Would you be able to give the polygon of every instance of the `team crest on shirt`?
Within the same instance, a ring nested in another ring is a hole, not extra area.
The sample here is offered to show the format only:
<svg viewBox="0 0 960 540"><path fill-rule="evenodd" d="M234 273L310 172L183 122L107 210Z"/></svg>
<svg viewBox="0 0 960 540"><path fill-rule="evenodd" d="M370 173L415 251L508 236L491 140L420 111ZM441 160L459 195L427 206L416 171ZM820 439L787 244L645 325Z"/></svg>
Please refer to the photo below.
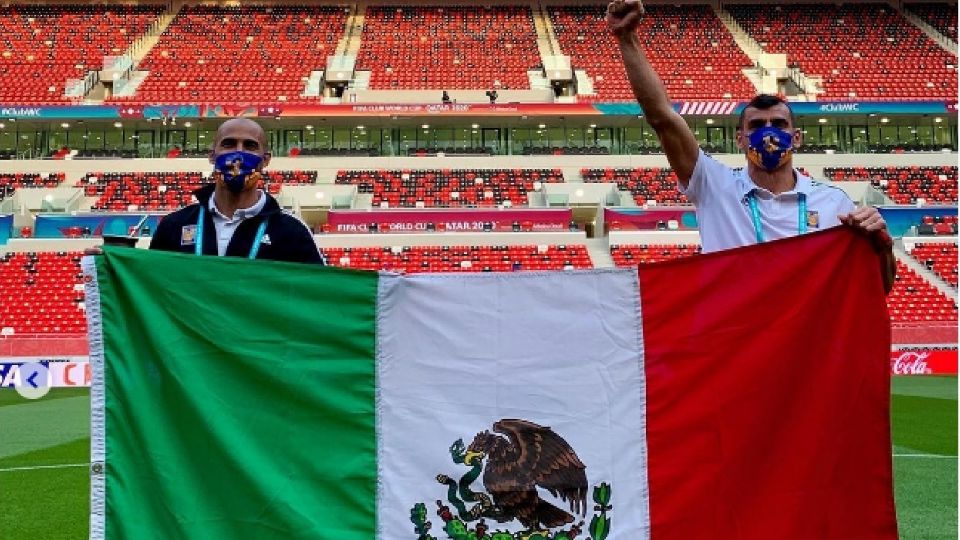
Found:
<svg viewBox="0 0 960 540"><path fill-rule="evenodd" d="M806 221L808 227L813 228L819 228L820 222L819 215L818 211L807 211Z"/></svg>
<svg viewBox="0 0 960 540"><path fill-rule="evenodd" d="M262 237L261 241L261 245L272 245L272 242L268 234L266 234Z"/></svg>
<svg viewBox="0 0 960 540"><path fill-rule="evenodd" d="M188 225L182 227L181 234L181 245L192 245L196 244L197 230L197 225Z"/></svg>

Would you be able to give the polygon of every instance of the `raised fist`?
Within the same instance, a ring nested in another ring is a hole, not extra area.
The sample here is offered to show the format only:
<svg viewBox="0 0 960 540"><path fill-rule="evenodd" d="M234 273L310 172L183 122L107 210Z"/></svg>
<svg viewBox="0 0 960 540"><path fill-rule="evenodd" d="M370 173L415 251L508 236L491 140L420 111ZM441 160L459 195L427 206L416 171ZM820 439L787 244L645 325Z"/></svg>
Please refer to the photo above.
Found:
<svg viewBox="0 0 960 540"><path fill-rule="evenodd" d="M615 0L607 6L606 21L611 32L616 36L621 37L628 36L634 33L644 12L643 4L641 0Z"/></svg>

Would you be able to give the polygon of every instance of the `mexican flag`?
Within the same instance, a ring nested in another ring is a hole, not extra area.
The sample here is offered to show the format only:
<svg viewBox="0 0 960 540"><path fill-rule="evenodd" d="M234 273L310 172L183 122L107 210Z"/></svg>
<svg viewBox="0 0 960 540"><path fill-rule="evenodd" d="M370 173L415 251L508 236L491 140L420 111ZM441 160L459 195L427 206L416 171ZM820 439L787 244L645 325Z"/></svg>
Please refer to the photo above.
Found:
<svg viewBox="0 0 960 540"><path fill-rule="evenodd" d="M849 229L839 230L635 269L600 269L588 271L402 275L105 247L104 256L84 259L92 365L91 539L175 539L495 540L896 539L889 426L889 327L877 257L868 241Z"/></svg>

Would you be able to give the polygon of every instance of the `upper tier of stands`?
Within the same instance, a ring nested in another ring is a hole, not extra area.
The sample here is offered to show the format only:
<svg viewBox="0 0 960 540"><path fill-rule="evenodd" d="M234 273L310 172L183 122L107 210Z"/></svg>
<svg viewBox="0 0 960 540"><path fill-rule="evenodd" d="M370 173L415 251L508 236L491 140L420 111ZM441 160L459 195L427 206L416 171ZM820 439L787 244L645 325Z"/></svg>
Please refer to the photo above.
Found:
<svg viewBox="0 0 960 540"><path fill-rule="evenodd" d="M689 204L688 198L678 191L677 178L672 169L654 167L629 169L625 168L581 169L581 176L585 182L614 182L618 185L618 189L630 192L637 204L641 206L651 201L661 204Z"/></svg>
<svg viewBox="0 0 960 540"><path fill-rule="evenodd" d="M102 70L104 57L119 55L156 20L161 8L155 5L83 5L14 4L0 6L0 103L35 104L50 104L65 103L75 99L64 97L67 79L82 79L91 71Z"/></svg>
<svg viewBox="0 0 960 540"><path fill-rule="evenodd" d="M662 79L673 100L720 99L748 100L756 94L756 89L740 69L752 67L751 62L710 7L706 5L686 5L682 6L650 5L638 28L638 34L651 63ZM592 80L596 96L580 98L591 101L634 101L622 63L622 57L615 41L611 37L605 21L606 4L578 6L547 6L563 54L569 55L574 69L583 69Z"/></svg>
<svg viewBox="0 0 960 540"><path fill-rule="evenodd" d="M913 204L921 197L928 203L956 203L958 199L958 168L954 166L928 167L922 166L900 167L889 166L885 167L828 167L824 168L824 175L829 179L835 181L858 180L869 180L873 186L880 189L897 204Z"/></svg>
<svg viewBox="0 0 960 540"><path fill-rule="evenodd" d="M959 39L957 30L958 20L958 5L954 3L911 3L904 6L904 7L915 14L942 34L946 36L955 42Z"/></svg>
<svg viewBox="0 0 960 540"><path fill-rule="evenodd" d="M301 97L311 71L325 69L327 57L333 55L343 34L346 18L345 7L325 6L293 6L278 5L270 7L254 6L230 7L206 6L187 6L182 9L138 68L150 72L133 97L114 97L113 101L128 103L226 103L233 102L256 103L298 102L311 101L318 104L318 98Z"/></svg>
<svg viewBox="0 0 960 540"><path fill-rule="evenodd" d="M390 207L493 207L508 203L512 206L526 206L528 202L528 192L538 190L543 183L564 182L563 175L559 169L427 169L423 170L394 170L338 171L336 184L356 184L360 193L372 194L372 206L378 207L385 203Z"/></svg>
<svg viewBox="0 0 960 540"><path fill-rule="evenodd" d="M801 5L724 5L741 26L769 53L786 53L788 65L796 65L809 77L822 77L823 94L817 97L822 100L841 100L864 101L889 100L894 96L899 100L957 100L957 58L944 50L888 4L848 4L840 5L819 3Z"/></svg>
<svg viewBox="0 0 960 540"><path fill-rule="evenodd" d="M526 6L369 6L365 15L361 46L357 56L356 69L371 71L370 89L491 89L495 87L526 89L530 87L527 71L541 65L531 10Z"/></svg>
<svg viewBox="0 0 960 540"><path fill-rule="evenodd" d="M209 181L201 172L169 172L89 173L78 183L77 187L82 187L87 197L97 197L97 201L92 205L92 210L123 211L162 211L178 209L193 202L193 191ZM274 194L278 193L283 184L311 184L316 182L317 175L316 171L267 171L267 190Z"/></svg>

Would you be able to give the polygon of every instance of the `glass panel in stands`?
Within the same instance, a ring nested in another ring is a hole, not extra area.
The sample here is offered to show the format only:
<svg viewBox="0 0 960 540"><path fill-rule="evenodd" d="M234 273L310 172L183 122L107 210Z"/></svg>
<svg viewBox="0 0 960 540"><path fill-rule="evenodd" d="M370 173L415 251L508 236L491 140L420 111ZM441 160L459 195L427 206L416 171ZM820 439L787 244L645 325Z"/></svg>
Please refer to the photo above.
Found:
<svg viewBox="0 0 960 540"><path fill-rule="evenodd" d="M938 123L936 122L937 118L934 118L934 144L937 144L950 147L956 149L957 144L954 131L956 129L949 129L944 122Z"/></svg>
<svg viewBox="0 0 960 540"><path fill-rule="evenodd" d="M178 147L182 150L187 147L187 132L183 129L172 129L166 131L165 136L166 141L165 142L166 149L169 150L175 147Z"/></svg>
<svg viewBox="0 0 960 540"><path fill-rule="evenodd" d="M585 130L581 128L572 127L564 128L565 136L564 142L566 147L577 147L588 146L585 139L586 135Z"/></svg>
<svg viewBox="0 0 960 540"><path fill-rule="evenodd" d="M64 147L69 147L66 128L58 128L50 130L48 140L48 147L50 151L57 151Z"/></svg>
<svg viewBox="0 0 960 540"><path fill-rule="evenodd" d="M153 130L136 130L133 141L133 146L136 151L138 156L143 157L153 157L155 148L155 134Z"/></svg>
<svg viewBox="0 0 960 540"><path fill-rule="evenodd" d="M430 147L440 149L453 148L456 144L455 130L452 128L436 128L432 130L433 137L432 144L428 145Z"/></svg>
<svg viewBox="0 0 960 540"><path fill-rule="evenodd" d="M200 152L209 152L210 149L215 137L215 130L207 129L197 132L194 144L196 145L191 148Z"/></svg>
<svg viewBox="0 0 960 540"><path fill-rule="evenodd" d="M394 145L392 130L384 129L380 130L381 136L380 143L378 147L381 156L390 156L397 155Z"/></svg>
<svg viewBox="0 0 960 540"><path fill-rule="evenodd" d="M319 150L329 150L332 146L333 137L332 136L332 129L327 127L319 127L311 131L313 133L310 147Z"/></svg>
<svg viewBox="0 0 960 540"><path fill-rule="evenodd" d="M17 138L16 131L9 126L5 125L0 131L0 153L4 154L4 156L8 155L15 154L17 149Z"/></svg>
<svg viewBox="0 0 960 540"><path fill-rule="evenodd" d="M370 148L370 131L365 129L353 128L351 135L351 149L358 150L365 150Z"/></svg>
<svg viewBox="0 0 960 540"><path fill-rule="evenodd" d="M416 148L417 134L415 128L403 128L399 130L400 132L400 141L399 145L400 155L407 155L408 151Z"/></svg>
<svg viewBox="0 0 960 540"><path fill-rule="evenodd" d="M279 154L286 155L292 148L302 148L303 142L303 131L298 129L288 129L283 131L283 143L281 147L282 151Z"/></svg>
<svg viewBox="0 0 960 540"><path fill-rule="evenodd" d="M482 128L481 133L482 141L480 145L485 148L489 149L493 154L501 154L501 130L497 128Z"/></svg>
<svg viewBox="0 0 960 540"><path fill-rule="evenodd" d="M332 128L332 148L337 149L348 149L350 146L351 130L348 128Z"/></svg>
<svg viewBox="0 0 960 540"><path fill-rule="evenodd" d="M598 128L594 129L589 129L592 133L592 145L595 146L608 149L610 153L614 153L612 130L611 128Z"/></svg>

